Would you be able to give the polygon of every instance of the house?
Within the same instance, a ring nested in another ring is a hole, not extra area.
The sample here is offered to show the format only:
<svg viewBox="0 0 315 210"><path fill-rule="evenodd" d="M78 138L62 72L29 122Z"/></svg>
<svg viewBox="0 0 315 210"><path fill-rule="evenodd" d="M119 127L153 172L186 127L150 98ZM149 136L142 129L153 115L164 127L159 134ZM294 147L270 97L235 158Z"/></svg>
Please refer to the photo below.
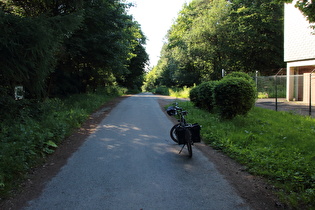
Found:
<svg viewBox="0 0 315 210"><path fill-rule="evenodd" d="M310 91L311 89L311 99L313 104L315 101L315 29L311 28L311 24L309 22L299 9L295 7L296 0L289 4L285 4L284 15L284 60L287 64L287 89L286 98L289 102L294 100L309 103L310 99Z"/></svg>

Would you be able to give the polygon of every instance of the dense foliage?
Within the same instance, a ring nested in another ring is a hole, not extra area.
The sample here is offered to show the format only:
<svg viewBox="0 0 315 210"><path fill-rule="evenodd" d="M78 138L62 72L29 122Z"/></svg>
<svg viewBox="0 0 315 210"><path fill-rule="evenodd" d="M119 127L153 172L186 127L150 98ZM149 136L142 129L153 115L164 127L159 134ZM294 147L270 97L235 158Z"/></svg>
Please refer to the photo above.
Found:
<svg viewBox="0 0 315 210"><path fill-rule="evenodd" d="M145 38L140 29L140 25L133 20L132 16L127 14L127 10L130 5L125 4L118 0L100 0L96 1L82 0L40 1L0 0L0 26L3 30L0 36L0 47L1 51L0 66L0 96L5 97L13 97L14 86L24 86L25 98L39 99L57 96L65 96L76 93L84 93L88 91L94 91L100 87L109 86L117 83L127 88L139 90L142 85L144 70L148 57L143 46Z"/></svg>
<svg viewBox="0 0 315 210"><path fill-rule="evenodd" d="M11 106L6 113L1 113L0 130L0 200L9 194L11 189L18 186L20 182L31 168L40 164L47 155L53 153L63 139L68 136L85 121L90 114L112 98L122 94L127 90L117 87L105 88L93 94L77 94L65 99L48 99L44 102L40 103L32 103L28 100L16 101L14 100L10 101ZM12 118L5 117L10 115Z"/></svg>
<svg viewBox="0 0 315 210"><path fill-rule="evenodd" d="M283 4L276 1L264 0L247 1L245 0L231 0L233 1L219 0L212 1L206 0L194 0L189 4L184 6L175 22L167 34L167 40L161 52L161 58L158 63L148 75L146 79L145 88L149 90L152 86L165 85L169 87L175 86L180 87L186 86L190 87L195 84L199 84L205 81L220 79L222 74L222 68L227 72L240 71L251 73L259 71L261 75L267 75L274 70L284 66L283 57Z"/></svg>

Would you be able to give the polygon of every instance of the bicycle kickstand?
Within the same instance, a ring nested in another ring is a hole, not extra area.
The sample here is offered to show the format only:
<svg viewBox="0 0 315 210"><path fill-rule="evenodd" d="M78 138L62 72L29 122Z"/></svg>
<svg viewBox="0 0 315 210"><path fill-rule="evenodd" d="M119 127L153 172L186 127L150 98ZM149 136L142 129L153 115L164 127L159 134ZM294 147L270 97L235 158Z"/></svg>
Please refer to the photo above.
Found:
<svg viewBox="0 0 315 210"><path fill-rule="evenodd" d="M185 146L185 145L184 143L179 153L180 154Z"/></svg>

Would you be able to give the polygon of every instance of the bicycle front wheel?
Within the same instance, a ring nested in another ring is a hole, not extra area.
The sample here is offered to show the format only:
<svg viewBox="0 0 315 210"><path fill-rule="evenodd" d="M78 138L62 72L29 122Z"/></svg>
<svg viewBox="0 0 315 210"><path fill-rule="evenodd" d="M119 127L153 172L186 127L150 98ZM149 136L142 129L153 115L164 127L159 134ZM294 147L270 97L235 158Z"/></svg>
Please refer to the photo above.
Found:
<svg viewBox="0 0 315 210"><path fill-rule="evenodd" d="M185 130L185 138L188 151L188 155L190 159L192 156L192 142L191 133L189 129L187 127Z"/></svg>

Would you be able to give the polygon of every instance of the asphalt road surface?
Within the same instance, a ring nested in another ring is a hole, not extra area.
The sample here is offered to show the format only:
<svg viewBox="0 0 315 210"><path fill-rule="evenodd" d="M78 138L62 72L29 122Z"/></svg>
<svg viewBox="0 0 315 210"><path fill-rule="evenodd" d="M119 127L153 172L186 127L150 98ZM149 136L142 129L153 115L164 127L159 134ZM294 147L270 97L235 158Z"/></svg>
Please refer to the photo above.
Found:
<svg viewBox="0 0 315 210"><path fill-rule="evenodd" d="M111 209L116 210L125 209L129 210L164 209L172 210L181 209L197 210L208 209L251 209L244 200L238 196L234 190L206 157L194 147L192 160L187 157L187 149L185 148L182 153L178 154L181 146L175 144L169 137L169 131L173 124L158 106L158 97L148 93L141 93L127 98L117 105L101 123L95 133L91 134L84 144L71 157L68 162L52 180L48 182L41 196L34 200L30 201L25 209L69 209L73 210L88 209Z"/></svg>

